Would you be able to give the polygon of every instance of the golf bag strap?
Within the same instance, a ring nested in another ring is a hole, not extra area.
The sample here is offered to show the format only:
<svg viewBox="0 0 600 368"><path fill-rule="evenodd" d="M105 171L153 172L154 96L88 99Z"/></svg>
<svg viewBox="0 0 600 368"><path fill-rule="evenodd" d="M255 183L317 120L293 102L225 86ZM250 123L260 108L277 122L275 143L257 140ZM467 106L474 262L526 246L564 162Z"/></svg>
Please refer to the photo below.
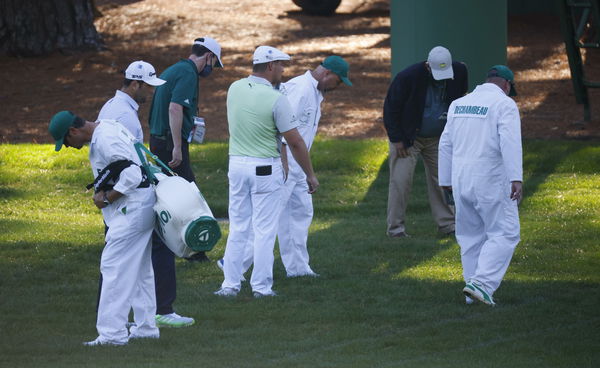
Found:
<svg viewBox="0 0 600 368"><path fill-rule="evenodd" d="M150 181L155 184L158 182L152 171L149 166L146 156L147 155L163 168L166 173L171 176L176 176L178 175L174 172L165 164L159 159L157 155L154 154L149 150L141 143L137 142L134 146L135 148L143 168L147 175Z"/></svg>
<svg viewBox="0 0 600 368"><path fill-rule="evenodd" d="M93 183L86 185L87 191L93 187L95 192L112 190L114 184L118 179L121 172L128 167L133 165L138 166L132 160L119 160L109 164L99 172ZM142 175L142 180L138 187L139 188L146 188L150 186L150 180L144 169L140 167Z"/></svg>

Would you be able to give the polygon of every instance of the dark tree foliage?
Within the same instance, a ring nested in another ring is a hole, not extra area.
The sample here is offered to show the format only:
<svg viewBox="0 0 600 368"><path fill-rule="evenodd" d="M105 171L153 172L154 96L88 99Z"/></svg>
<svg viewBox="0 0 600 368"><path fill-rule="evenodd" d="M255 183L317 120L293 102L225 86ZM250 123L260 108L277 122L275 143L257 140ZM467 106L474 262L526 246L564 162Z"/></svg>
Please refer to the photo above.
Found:
<svg viewBox="0 0 600 368"><path fill-rule="evenodd" d="M93 23L95 8L92 0L0 0L0 54L16 56L38 56L47 54L57 50L61 51L74 50L99 49L103 48L102 40Z"/></svg>
<svg viewBox="0 0 600 368"><path fill-rule="evenodd" d="M300 7L309 14L325 16L330 16L334 14L336 9L340 4L342 0L292 0L296 5Z"/></svg>

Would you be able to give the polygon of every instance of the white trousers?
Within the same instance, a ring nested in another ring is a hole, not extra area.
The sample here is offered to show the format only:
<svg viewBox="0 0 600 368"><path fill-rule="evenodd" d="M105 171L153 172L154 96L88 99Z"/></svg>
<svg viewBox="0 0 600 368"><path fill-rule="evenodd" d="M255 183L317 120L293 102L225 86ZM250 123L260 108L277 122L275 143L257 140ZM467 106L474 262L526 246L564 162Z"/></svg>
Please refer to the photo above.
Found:
<svg viewBox="0 0 600 368"><path fill-rule="evenodd" d="M453 165L453 193L456 211L456 237L461 249L461 258L463 270L464 281L475 280L481 283L490 295L497 290L506 272L515 249L520 239L520 229L517 202L510 199L510 183L504 173L491 173L479 174L469 165Z"/></svg>
<svg viewBox="0 0 600 368"><path fill-rule="evenodd" d="M281 257L287 273L288 277L300 276L314 273L309 264L309 257L307 246L308 231L312 221L313 213L312 195L308 193L308 185L306 181L306 176L298 164L292 159L290 161L288 177L283 187L282 194L282 202L283 208L280 216L277 236L278 236Z"/></svg>
<svg viewBox="0 0 600 368"><path fill-rule="evenodd" d="M237 156L230 156L228 176L229 180L229 214L230 226L224 258L224 280L221 288L232 288L237 290L241 288L240 280L244 271L244 256L249 242L252 238L253 261L254 265L250 282L253 291L265 294L272 293L273 277L273 264L274 258L273 251L277 229L279 215L281 208L281 189L283 182L283 174L280 158L260 158ZM257 175L257 168L261 166L271 166L271 175Z"/></svg>
<svg viewBox="0 0 600 368"><path fill-rule="evenodd" d="M102 253L100 267L103 279L96 326L101 340L119 343L124 343L128 341L128 332L126 326L130 310L133 309L136 326L131 328L131 333L140 336L159 336L159 331L155 323L156 300L155 295L154 276L151 259L151 237L154 226L154 213L152 209L154 194L152 189L148 188L152 196L149 201L139 202L125 202L115 210L114 214L107 223L109 227L106 237L106 245Z"/></svg>

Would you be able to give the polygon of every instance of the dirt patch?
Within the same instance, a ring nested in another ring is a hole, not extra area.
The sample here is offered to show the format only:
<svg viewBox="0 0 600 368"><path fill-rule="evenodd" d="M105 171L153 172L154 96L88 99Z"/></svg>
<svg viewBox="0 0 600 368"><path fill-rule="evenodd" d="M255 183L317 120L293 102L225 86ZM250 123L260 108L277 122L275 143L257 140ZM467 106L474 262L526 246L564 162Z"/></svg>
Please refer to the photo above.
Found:
<svg viewBox="0 0 600 368"><path fill-rule="evenodd" d="M285 73L289 78L315 66L328 54L336 53L347 59L351 66L351 78L356 87L339 89L326 96L320 130L320 135L350 138L385 137L382 121L382 105L390 79L389 7L386 1L344 0L336 16L329 18L305 15L291 1L272 1L267 8L260 0L215 0L206 2L179 0L95 0L103 16L96 20L96 27L102 34L108 47L106 51L69 54L57 53L46 57L21 59L0 57L0 138L2 142L51 142L47 132L48 119L58 110L69 109L89 120L96 118L100 108L120 85L124 69L133 59L150 61L160 72L178 60L189 56L189 45L194 38L205 35L213 36L222 44L224 69L216 71L201 84L200 111L207 121L207 140L222 140L228 137L225 108L226 90L231 82L250 74L250 58L255 47L262 44L277 46L294 56ZM583 118L583 107L576 104L557 17L531 15L509 18L509 64L516 73L520 96L516 98L522 114L524 136L537 138L586 137L600 136L600 90L591 90L593 121L583 130L575 130L571 124ZM588 53L586 61L590 79L600 75L596 54ZM140 108L140 118L147 135L148 102Z"/></svg>

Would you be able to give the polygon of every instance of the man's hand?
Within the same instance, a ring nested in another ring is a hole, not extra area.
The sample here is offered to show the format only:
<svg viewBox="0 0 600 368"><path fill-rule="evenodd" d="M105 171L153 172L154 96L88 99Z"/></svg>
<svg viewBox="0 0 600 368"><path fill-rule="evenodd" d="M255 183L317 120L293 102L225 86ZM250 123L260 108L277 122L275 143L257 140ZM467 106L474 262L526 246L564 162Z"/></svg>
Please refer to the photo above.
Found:
<svg viewBox="0 0 600 368"><path fill-rule="evenodd" d="M174 147L172 153L172 160L168 162L169 167L174 168L178 167L181 164L182 160L182 152L181 147Z"/></svg>
<svg viewBox="0 0 600 368"><path fill-rule="evenodd" d="M522 182L518 181L512 181L511 184L511 192L510 197L512 200L516 200L519 204L522 199Z"/></svg>
<svg viewBox="0 0 600 368"><path fill-rule="evenodd" d="M108 205L104 202L104 198L105 192L103 191L99 191L93 195L93 201L97 208L102 209L106 207Z"/></svg>
<svg viewBox="0 0 600 368"><path fill-rule="evenodd" d="M319 186L319 183L315 175L310 177L307 176L307 182L309 189L308 193L311 194L312 194L316 191Z"/></svg>
<svg viewBox="0 0 600 368"><path fill-rule="evenodd" d="M398 157L403 158L404 158L408 157L409 153L408 148L405 147L403 143L404 142L394 142L393 144L396 150Z"/></svg>
<svg viewBox="0 0 600 368"><path fill-rule="evenodd" d="M93 196L93 201L97 208L102 209L108 206L108 205L105 201L105 197L108 201L110 205L111 204L115 201L122 197L123 195L122 193L115 190L110 190L106 192L102 191L97 192Z"/></svg>

